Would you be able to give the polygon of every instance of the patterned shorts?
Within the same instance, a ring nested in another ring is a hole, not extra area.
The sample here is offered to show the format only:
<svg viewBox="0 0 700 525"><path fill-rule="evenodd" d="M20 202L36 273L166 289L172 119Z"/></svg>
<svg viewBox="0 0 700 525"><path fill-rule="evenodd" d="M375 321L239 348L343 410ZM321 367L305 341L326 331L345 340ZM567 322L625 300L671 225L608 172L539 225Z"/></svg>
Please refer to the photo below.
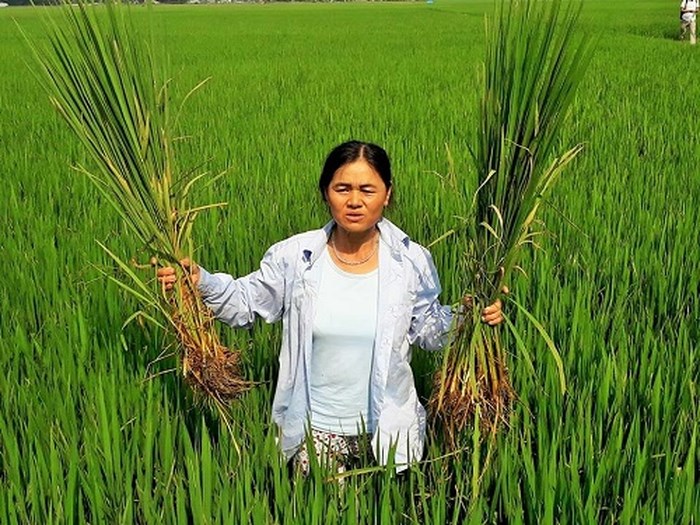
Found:
<svg viewBox="0 0 700 525"><path fill-rule="evenodd" d="M351 436L333 433L312 429L310 437L314 448L314 454L319 465L323 468L330 468L339 474L360 464L364 453L369 449L369 438L367 434ZM311 460L308 449L308 439L302 445L293 458L293 467L305 476L309 474Z"/></svg>

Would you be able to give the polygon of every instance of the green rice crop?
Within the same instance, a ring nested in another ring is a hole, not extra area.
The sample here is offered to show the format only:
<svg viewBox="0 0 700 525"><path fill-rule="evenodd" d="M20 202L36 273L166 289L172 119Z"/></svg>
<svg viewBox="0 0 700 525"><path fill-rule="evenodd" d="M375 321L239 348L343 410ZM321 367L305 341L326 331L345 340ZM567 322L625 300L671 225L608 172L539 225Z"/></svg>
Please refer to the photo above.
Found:
<svg viewBox="0 0 700 525"><path fill-rule="evenodd" d="M562 353L568 392L561 396L546 345L526 320L509 310L533 361L534 376L520 357L512 360L512 377L518 396L508 431L499 435L476 501L470 502L471 451L446 457L444 444L430 438L425 462L401 478L382 470L349 478L343 491L318 474L303 482L293 480L277 454L269 413L280 327L257 324L251 332L221 331L226 345L246 349L248 376L269 381L248 394L232 409L241 455L218 420L193 406L177 373L165 373L174 362L159 359L163 335L148 326L121 326L137 305L100 272L118 272L95 240L140 257L139 249L100 195L69 166L87 162L84 151L56 116L28 67L31 57L14 23L41 39L41 8L0 9L0 130L1 134L0 249L4 261L0 302L0 523L219 523L699 523L698 352L700 336L700 188L696 101L700 99L698 50L677 41L677 5L657 0L585 1L581 25L596 38L596 52L562 132L562 145L585 141L587 147L561 179L542 215L551 234L522 264L532 272L509 283L513 296L544 324ZM239 207L203 215L194 233L203 266L240 275L253 269L268 245L293 233L322 224L327 216L314 188L322 160L333 145L353 136L385 145L395 164L396 196L389 216L418 241L428 244L451 226L456 205L449 174L471 169L467 149L475 123L477 65L483 56L483 16L493 8L491 1L438 0L433 4L391 3L194 6L155 6L152 15L154 36L167 48L176 85L186 89L208 76L211 82L193 97L183 118L193 135L183 146L183 162L229 173L205 197L208 202L236 201ZM450 243L432 247L447 303L460 295ZM414 369L421 394L427 398L439 356L415 352Z"/></svg>

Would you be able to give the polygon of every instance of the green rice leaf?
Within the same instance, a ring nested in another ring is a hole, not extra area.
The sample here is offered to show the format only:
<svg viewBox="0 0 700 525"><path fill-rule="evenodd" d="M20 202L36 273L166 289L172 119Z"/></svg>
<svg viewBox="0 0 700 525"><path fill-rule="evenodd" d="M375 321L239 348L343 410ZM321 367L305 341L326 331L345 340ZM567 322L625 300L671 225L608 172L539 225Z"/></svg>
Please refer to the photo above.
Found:
<svg viewBox="0 0 700 525"><path fill-rule="evenodd" d="M523 313L530 322L538 331L545 342L555 362L558 372L560 386L560 390L562 394L566 393L566 380L563 362L554 342L549 335L543 326L525 307L515 300L511 298L509 302L515 305L521 313Z"/></svg>

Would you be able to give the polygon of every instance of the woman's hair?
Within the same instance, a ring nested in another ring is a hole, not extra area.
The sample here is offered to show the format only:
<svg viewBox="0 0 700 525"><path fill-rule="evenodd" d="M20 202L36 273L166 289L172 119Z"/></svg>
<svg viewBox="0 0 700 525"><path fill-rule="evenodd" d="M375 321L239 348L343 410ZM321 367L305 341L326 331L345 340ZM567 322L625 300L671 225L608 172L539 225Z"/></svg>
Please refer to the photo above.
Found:
<svg viewBox="0 0 700 525"><path fill-rule="evenodd" d="M390 160L385 150L376 144L354 140L350 140L335 147L327 156L319 181L319 189L324 200L326 199L326 192L336 171L347 164L363 158L379 175L386 186L387 190L391 188L392 181Z"/></svg>

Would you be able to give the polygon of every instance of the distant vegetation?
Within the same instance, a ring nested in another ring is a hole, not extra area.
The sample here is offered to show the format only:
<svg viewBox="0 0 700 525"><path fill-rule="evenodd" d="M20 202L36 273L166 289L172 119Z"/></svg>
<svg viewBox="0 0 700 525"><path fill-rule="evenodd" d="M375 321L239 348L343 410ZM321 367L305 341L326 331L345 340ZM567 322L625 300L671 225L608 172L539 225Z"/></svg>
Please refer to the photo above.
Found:
<svg viewBox="0 0 700 525"><path fill-rule="evenodd" d="M243 4L280 3L296 3L300 2L317 3L346 3L355 1L364 2L422 2L426 0L154 0L153 4ZM56 0L5 0L0 4L5 3L12 6L49 5L56 5ZM143 1L134 1L133 4L142 4L149 3L149 0Z"/></svg>

